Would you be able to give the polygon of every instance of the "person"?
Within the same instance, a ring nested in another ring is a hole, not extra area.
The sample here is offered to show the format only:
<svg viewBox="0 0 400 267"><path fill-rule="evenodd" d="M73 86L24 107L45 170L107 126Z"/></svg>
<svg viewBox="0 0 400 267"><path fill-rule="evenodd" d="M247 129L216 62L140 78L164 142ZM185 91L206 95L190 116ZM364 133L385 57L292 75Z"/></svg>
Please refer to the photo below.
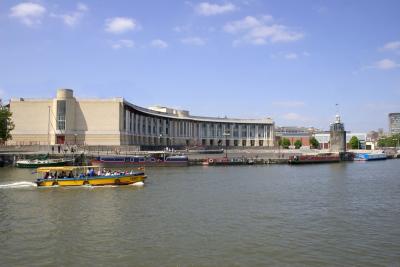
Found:
<svg viewBox="0 0 400 267"><path fill-rule="evenodd" d="M95 176L95 172L93 168L91 168L89 172L89 176L91 177Z"/></svg>
<svg viewBox="0 0 400 267"><path fill-rule="evenodd" d="M54 146L52 146L51 149L52 150L52 154L54 154Z"/></svg>
<svg viewBox="0 0 400 267"><path fill-rule="evenodd" d="M58 150L58 152L59 154L61 150L61 146L59 145L57 146Z"/></svg>
<svg viewBox="0 0 400 267"><path fill-rule="evenodd" d="M97 173L98 176L101 176L102 174L101 169L99 169Z"/></svg>
<svg viewBox="0 0 400 267"><path fill-rule="evenodd" d="M69 178L73 178L73 174L72 171L70 171L68 177Z"/></svg>
<svg viewBox="0 0 400 267"><path fill-rule="evenodd" d="M49 176L49 172L46 172L44 176L44 179L47 179Z"/></svg>

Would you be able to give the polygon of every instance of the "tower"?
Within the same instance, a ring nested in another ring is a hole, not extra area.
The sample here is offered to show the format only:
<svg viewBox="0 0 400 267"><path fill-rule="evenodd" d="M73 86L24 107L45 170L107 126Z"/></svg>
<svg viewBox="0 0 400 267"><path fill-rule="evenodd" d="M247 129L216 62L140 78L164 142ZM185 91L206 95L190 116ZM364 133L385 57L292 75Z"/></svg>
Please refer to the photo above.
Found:
<svg viewBox="0 0 400 267"><path fill-rule="evenodd" d="M337 152L341 153L346 152L346 132L344 126L344 125L341 121L340 117L338 114L335 116L335 120L330 126L330 148L331 152Z"/></svg>

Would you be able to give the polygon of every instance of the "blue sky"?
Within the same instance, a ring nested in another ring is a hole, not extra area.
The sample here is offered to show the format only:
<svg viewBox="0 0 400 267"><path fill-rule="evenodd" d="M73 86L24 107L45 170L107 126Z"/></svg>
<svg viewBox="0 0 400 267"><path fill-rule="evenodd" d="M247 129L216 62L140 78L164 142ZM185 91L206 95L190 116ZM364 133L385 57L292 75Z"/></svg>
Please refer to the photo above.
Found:
<svg viewBox="0 0 400 267"><path fill-rule="evenodd" d="M294 1L243 0L231 1L98 1L35 1L29 2L1 0L0 5L0 96L6 100L12 97L53 97L57 88L73 88L77 97L110 97L121 96L133 103L145 107L157 104L191 110L191 114L198 115L248 118L272 117L278 125L312 126L327 129L336 112L335 104L339 102L339 109L348 131L367 131L388 126L387 112L400 112L400 1Z"/></svg>

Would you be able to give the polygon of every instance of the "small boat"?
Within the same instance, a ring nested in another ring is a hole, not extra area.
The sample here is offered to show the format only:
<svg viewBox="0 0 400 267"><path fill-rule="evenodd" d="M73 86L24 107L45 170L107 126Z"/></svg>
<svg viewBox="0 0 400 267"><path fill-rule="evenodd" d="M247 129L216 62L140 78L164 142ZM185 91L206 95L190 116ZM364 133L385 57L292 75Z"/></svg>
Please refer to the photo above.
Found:
<svg viewBox="0 0 400 267"><path fill-rule="evenodd" d="M253 165L254 163L254 161L243 158L233 158L224 157L220 158L210 158L203 161L202 165L209 166L223 166L242 165Z"/></svg>
<svg viewBox="0 0 400 267"><path fill-rule="evenodd" d="M329 153L325 154L309 155L291 156L289 159L289 164L304 164L323 163L331 163L340 162L340 158L339 154L332 154Z"/></svg>
<svg viewBox="0 0 400 267"><path fill-rule="evenodd" d="M51 166L63 166L70 165L74 162L73 161L72 159L35 159L31 160L20 160L16 161L16 167L23 168L35 168Z"/></svg>
<svg viewBox="0 0 400 267"><path fill-rule="evenodd" d="M387 155L386 154L382 152L383 153L356 153L354 159L356 161L366 161L381 160L385 160L387 159Z"/></svg>
<svg viewBox="0 0 400 267"><path fill-rule="evenodd" d="M128 185L143 182L147 177L143 171L137 172L129 171L131 172L102 172L99 167L91 166L66 166L64 167L41 167L37 169L38 177L35 182L39 187L64 186L80 186L89 185L93 186L116 185Z"/></svg>
<svg viewBox="0 0 400 267"><path fill-rule="evenodd" d="M188 166L189 162L188 157L184 155L173 155L169 156L161 155L155 155L151 156L106 156L98 157L94 160L90 161L93 166L109 168L126 168L138 166L149 167L170 167Z"/></svg>

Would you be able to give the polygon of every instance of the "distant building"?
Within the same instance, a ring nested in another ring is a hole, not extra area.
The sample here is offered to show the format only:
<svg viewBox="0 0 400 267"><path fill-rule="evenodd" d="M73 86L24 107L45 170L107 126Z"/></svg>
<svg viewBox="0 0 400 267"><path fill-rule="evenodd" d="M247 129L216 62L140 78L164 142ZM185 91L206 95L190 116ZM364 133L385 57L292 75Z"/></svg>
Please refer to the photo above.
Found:
<svg viewBox="0 0 400 267"><path fill-rule="evenodd" d="M324 131L326 132L315 133L314 135L315 139L319 142L319 149L329 149L330 147L330 132L328 131Z"/></svg>
<svg viewBox="0 0 400 267"><path fill-rule="evenodd" d="M388 118L389 116L389 132L391 135L396 134L400 134L400 113L389 113Z"/></svg>
<svg viewBox="0 0 400 267"><path fill-rule="evenodd" d="M297 140L301 141L303 147L309 147L310 145L310 138L313 134L314 133L319 131L321 131L313 127L309 127L309 128L305 127L285 126L283 127L278 127L275 129L276 139L278 140L283 138L287 138L290 142L293 147L295 145L294 144Z"/></svg>
<svg viewBox="0 0 400 267"><path fill-rule="evenodd" d="M349 143L350 139L354 136L356 136L360 142L360 149L367 149L367 134L365 133L356 133L346 132L346 148L350 148ZM314 136L319 143L320 145L319 149L330 149L330 134L329 132L326 132L322 133L318 133L314 134ZM371 146L371 143L368 144Z"/></svg>
<svg viewBox="0 0 400 267"><path fill-rule="evenodd" d="M75 98L71 89L59 89L56 98L48 99L31 99L19 98L10 100L10 107L15 125L12 135L13 139L8 143L17 145L48 144L110 145L163 146L224 146L247 147L274 147L274 123L271 118L251 119L241 119L191 116L188 111L156 106L148 109L134 105L122 98L100 99L79 99Z"/></svg>

